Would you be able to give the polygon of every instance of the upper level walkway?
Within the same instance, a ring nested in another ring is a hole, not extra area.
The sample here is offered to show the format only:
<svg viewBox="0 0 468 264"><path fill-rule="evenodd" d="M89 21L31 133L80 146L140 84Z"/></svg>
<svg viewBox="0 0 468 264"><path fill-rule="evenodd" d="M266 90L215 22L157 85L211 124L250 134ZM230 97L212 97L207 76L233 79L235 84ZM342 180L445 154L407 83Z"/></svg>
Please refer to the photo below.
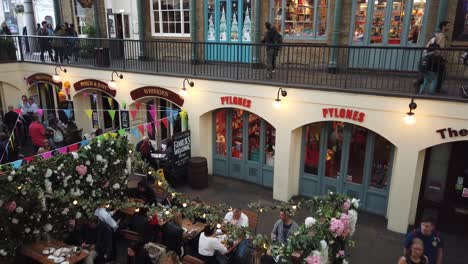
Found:
<svg viewBox="0 0 468 264"><path fill-rule="evenodd" d="M2 36L0 43L0 62L20 61L24 62L53 64L56 56L60 64L70 64L79 67L104 69L151 74L198 78L272 85L298 88L404 97L410 97L445 100L468 101L468 93L464 99L462 87L468 83L468 67L460 59L464 49L445 49L439 51L445 59L443 66L435 65L435 71L439 71L443 79L441 86L434 95L419 94L419 86L414 84L422 76L418 71L419 60L424 52L423 48L344 46L327 46L316 44L286 44L276 47L278 51L276 61L277 69L271 77L265 68L266 58L266 45L151 40L147 41L106 39ZM62 62L59 55L63 51L64 57Z"/></svg>

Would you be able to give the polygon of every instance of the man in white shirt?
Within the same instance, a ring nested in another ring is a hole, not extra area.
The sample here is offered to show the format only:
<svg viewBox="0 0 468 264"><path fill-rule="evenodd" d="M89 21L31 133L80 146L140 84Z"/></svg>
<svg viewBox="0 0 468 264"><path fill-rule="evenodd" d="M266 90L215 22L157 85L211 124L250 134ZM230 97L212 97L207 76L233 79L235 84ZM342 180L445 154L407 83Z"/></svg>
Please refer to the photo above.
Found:
<svg viewBox="0 0 468 264"><path fill-rule="evenodd" d="M38 108L39 108L37 104L35 103L33 98L31 97L30 96L28 100L29 108L27 111L29 115L31 115L35 114Z"/></svg>
<svg viewBox="0 0 468 264"><path fill-rule="evenodd" d="M105 223L115 231L118 227L118 223L114 220L111 214L111 213L106 210L105 206L100 206L102 207L99 207L95 210L94 215L98 217L100 221Z"/></svg>
<svg viewBox="0 0 468 264"><path fill-rule="evenodd" d="M247 227L249 226L248 217L243 213L242 212L240 208L235 208L233 211L229 212L225 215L224 220L232 224L232 225L236 225L242 227Z"/></svg>
<svg viewBox="0 0 468 264"><path fill-rule="evenodd" d="M214 236L214 229L208 226L207 226L200 236L199 241L199 245L198 252L202 257L207 264L223 263L227 262L224 256L227 252L227 248L216 238ZM215 256L215 252L219 252L220 256Z"/></svg>

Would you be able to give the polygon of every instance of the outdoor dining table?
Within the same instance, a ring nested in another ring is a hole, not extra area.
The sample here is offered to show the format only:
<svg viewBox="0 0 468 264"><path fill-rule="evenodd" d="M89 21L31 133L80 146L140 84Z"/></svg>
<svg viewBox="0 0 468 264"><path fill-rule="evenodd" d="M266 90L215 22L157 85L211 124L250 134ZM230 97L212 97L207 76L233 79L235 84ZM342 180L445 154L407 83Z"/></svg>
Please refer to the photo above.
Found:
<svg viewBox="0 0 468 264"><path fill-rule="evenodd" d="M193 223L190 219L183 219L182 222L182 228L184 228L184 231L183 238L189 240L193 239L199 235L205 229L206 225L205 223L197 222Z"/></svg>
<svg viewBox="0 0 468 264"><path fill-rule="evenodd" d="M44 249L49 248L53 248L57 249L65 247L73 247L68 245L61 241L57 240L51 240L49 241L42 241L32 244L23 246L20 251L20 254L37 262L44 264L55 264L54 260L48 258L49 255L43 254ZM88 257L88 253L81 251L72 254L64 260L71 264L78 263Z"/></svg>

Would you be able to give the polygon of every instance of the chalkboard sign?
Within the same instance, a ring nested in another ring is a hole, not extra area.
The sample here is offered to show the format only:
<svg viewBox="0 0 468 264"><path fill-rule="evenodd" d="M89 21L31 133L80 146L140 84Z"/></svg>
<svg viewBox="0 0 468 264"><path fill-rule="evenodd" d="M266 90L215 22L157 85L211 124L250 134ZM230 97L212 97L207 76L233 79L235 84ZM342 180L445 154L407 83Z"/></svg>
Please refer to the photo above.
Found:
<svg viewBox="0 0 468 264"><path fill-rule="evenodd" d="M181 167L187 165L189 158L190 160L191 150L191 144L190 131L188 130L174 135L173 138L173 164L177 167Z"/></svg>
<svg viewBox="0 0 468 264"><path fill-rule="evenodd" d="M95 129L99 128L99 124L98 113L97 111L93 111L92 116L93 128L97 128Z"/></svg>
<svg viewBox="0 0 468 264"><path fill-rule="evenodd" d="M121 127L122 129L126 129L130 127L129 112L130 111L125 110L121 110L120 114L121 120Z"/></svg>

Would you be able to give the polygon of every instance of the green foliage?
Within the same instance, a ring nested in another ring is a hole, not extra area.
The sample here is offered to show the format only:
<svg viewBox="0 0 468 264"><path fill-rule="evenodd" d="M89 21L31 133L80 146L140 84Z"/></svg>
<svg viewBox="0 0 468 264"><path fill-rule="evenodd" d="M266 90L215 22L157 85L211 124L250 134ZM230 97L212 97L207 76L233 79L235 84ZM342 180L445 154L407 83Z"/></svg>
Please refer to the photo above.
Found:
<svg viewBox="0 0 468 264"><path fill-rule="evenodd" d="M82 29L82 33L86 35L91 38L93 38L97 36L97 32L95 27L91 25L85 25Z"/></svg>

